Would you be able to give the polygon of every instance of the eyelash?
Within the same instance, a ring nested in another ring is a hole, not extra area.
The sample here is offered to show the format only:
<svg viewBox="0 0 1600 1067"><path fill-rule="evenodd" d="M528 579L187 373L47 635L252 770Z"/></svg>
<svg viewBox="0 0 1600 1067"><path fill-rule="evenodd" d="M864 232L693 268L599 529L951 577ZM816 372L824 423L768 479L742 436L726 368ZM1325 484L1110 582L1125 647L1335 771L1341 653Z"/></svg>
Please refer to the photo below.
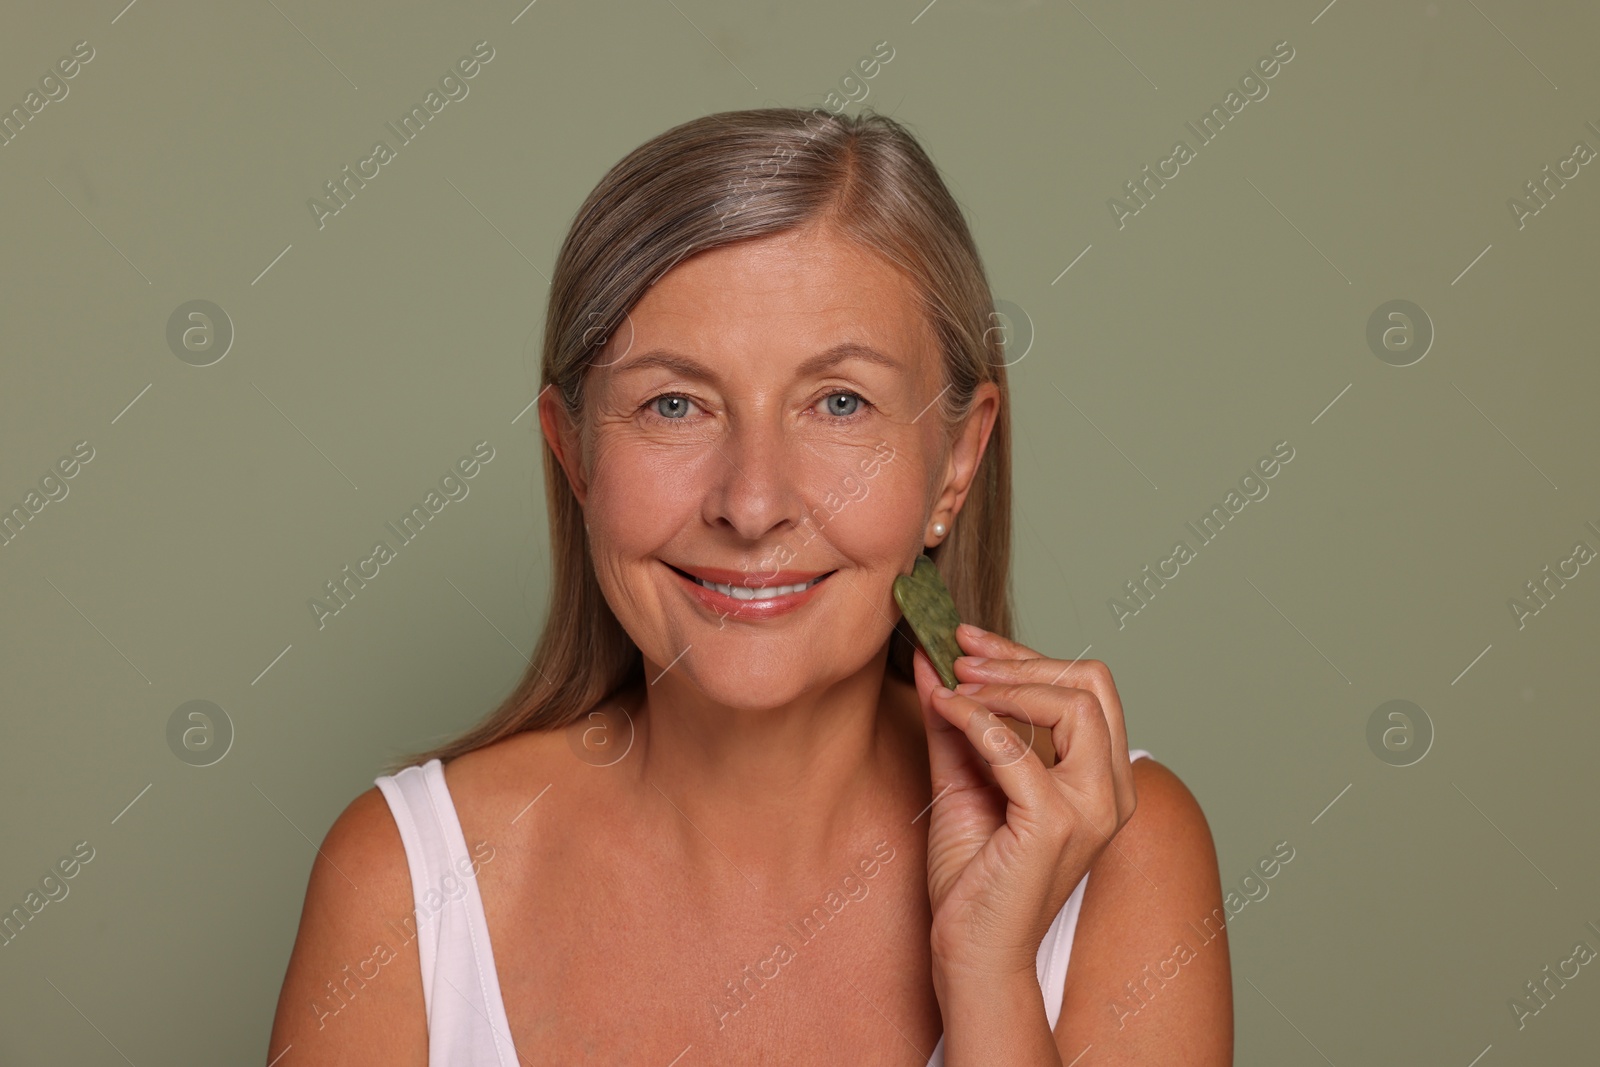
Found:
<svg viewBox="0 0 1600 1067"><path fill-rule="evenodd" d="M651 422L685 424L690 420L686 418L671 418L658 414L654 406L659 400L667 398L680 398L694 403L693 399L683 394L672 392L665 392L652 397L643 404L641 409ZM842 395L855 397L860 402L857 411L849 415L841 416L829 416L827 421L842 424L854 423L864 416L871 403L859 394L849 390L835 390L818 398L818 402Z"/></svg>

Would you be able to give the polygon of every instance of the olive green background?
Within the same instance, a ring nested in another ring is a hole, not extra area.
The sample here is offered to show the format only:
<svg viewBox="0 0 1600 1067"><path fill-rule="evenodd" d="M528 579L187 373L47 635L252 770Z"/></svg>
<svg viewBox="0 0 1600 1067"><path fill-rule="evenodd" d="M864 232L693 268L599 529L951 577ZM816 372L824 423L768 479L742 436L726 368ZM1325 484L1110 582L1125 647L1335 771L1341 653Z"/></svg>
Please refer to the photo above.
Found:
<svg viewBox="0 0 1600 1067"><path fill-rule="evenodd" d="M1593 1058L1600 974L1588 965L1520 1028L1508 1001L1600 934L1594 683L1600 576L1589 564L1522 627L1507 602L1583 542L1600 549L1595 292L1600 166L1588 164L1520 228L1506 202L1583 142L1600 149L1600 12L1591 6L1499 0L1125 5L1108 2L762 3L249 4L11 5L0 19L0 107L11 109L82 39L95 56L1 153L0 505L9 511L81 440L95 456L0 554L0 904L9 909L79 840L96 854L0 955L0 1060L7 1064L261 1064L314 848L336 815L397 754L467 726L519 677L545 607L548 556L534 412L539 331L552 261L578 203L617 158L665 128L706 112L768 105L871 106L910 124L967 211L997 296L1012 309L1019 637L1049 655L1105 659L1122 692L1132 741L1181 774L1207 810L1230 891L1281 841L1295 856L1232 921L1238 1064L1545 1065ZM349 606L319 630L306 603L484 439L497 455ZM307 205L483 39L494 59L322 229ZM204 768L177 759L165 732L175 708L197 698L219 704L235 731L225 757ZM168 346L168 317L191 299L216 303L237 332L224 359L194 367ZM1437 334L1420 362L1394 367L1368 346L1368 318L1395 298L1419 305ZM1295 454L1210 545L1186 531L1282 440ZM1209 145L1187 131L1281 40L1295 55ZM1120 229L1107 203L1182 138L1197 155ZM1122 627L1107 604L1182 537L1197 555ZM1367 742L1374 710L1392 699L1416 703L1409 754ZM894 56L868 80L856 68L882 40Z"/></svg>

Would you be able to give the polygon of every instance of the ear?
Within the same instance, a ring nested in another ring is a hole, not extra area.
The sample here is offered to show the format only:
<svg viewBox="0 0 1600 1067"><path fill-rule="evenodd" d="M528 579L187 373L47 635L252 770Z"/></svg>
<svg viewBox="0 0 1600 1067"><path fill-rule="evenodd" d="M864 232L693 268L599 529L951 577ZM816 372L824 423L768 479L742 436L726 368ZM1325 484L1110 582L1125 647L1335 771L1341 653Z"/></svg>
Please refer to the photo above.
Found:
<svg viewBox="0 0 1600 1067"><path fill-rule="evenodd" d="M582 450L579 430L573 422L557 387L552 383L543 389L538 400L538 410L542 433L564 471L580 506L585 503L588 486L582 467Z"/></svg>
<svg viewBox="0 0 1600 1067"><path fill-rule="evenodd" d="M934 514L958 514L970 489L998 415L1000 399L999 387L993 382L982 382L978 387L968 418L958 430L947 462L943 488L934 505Z"/></svg>

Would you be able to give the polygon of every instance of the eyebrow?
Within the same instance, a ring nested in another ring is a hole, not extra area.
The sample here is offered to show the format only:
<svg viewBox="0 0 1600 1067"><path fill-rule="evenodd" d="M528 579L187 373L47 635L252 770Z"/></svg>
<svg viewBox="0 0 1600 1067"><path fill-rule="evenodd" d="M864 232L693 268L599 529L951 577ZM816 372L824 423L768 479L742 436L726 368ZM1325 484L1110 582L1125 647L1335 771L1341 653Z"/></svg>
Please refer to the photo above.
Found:
<svg viewBox="0 0 1600 1067"><path fill-rule="evenodd" d="M867 345L856 342L841 342L806 360L797 368L796 377L803 378L818 374L851 360L859 360L884 366L896 370L902 369L902 364L897 360ZM692 358L670 350L660 349L650 351L619 366L615 373L661 366L684 377L704 380L720 386L721 381L715 372Z"/></svg>

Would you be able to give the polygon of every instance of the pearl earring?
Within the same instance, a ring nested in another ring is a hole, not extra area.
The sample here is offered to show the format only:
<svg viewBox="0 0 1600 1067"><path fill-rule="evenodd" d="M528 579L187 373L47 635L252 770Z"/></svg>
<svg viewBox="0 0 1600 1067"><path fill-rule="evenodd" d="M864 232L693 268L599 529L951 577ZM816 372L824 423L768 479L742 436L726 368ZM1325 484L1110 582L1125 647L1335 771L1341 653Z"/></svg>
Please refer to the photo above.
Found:
<svg viewBox="0 0 1600 1067"><path fill-rule="evenodd" d="M935 522L932 528L933 532L936 537L942 537L946 534L947 528L945 524L941 522Z"/></svg>

